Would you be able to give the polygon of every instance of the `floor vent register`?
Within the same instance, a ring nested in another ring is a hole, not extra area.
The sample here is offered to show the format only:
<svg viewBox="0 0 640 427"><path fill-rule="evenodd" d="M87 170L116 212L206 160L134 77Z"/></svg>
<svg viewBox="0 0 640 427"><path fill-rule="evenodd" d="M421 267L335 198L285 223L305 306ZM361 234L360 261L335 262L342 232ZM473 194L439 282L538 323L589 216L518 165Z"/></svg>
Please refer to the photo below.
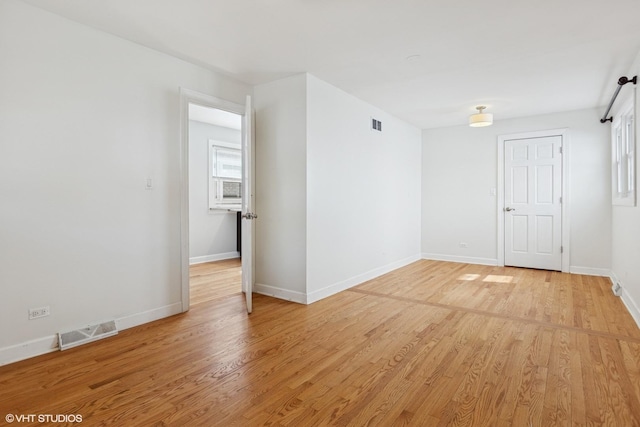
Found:
<svg viewBox="0 0 640 427"><path fill-rule="evenodd" d="M60 351L65 350L84 344L118 334L118 332L115 321L111 320L99 324L87 326L87 327L58 334Z"/></svg>

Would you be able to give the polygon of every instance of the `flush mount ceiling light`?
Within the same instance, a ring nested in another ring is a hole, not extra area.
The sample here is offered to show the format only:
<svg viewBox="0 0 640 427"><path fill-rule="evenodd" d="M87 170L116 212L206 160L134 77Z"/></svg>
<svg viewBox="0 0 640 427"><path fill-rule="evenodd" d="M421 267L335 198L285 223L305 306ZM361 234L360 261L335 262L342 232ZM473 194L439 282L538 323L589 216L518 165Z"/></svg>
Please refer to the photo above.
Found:
<svg viewBox="0 0 640 427"><path fill-rule="evenodd" d="M493 124L493 114L489 113L483 113L483 110L486 109L486 106L477 106L478 113L474 114L469 117L469 125L472 127L482 127L489 126Z"/></svg>

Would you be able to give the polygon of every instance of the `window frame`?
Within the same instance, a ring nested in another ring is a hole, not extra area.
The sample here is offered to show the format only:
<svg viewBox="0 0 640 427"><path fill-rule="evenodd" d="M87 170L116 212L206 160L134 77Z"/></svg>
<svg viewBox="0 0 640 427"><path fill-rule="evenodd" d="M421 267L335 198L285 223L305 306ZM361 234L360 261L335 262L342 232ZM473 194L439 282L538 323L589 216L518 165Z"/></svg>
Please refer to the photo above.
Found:
<svg viewBox="0 0 640 427"><path fill-rule="evenodd" d="M636 146L635 137L636 133L635 126L635 90L629 92L629 95L621 103L619 108L615 114L611 126L612 184L612 204L616 206L636 206Z"/></svg>
<svg viewBox="0 0 640 427"><path fill-rule="evenodd" d="M240 171L239 178L236 176L226 176L220 172L220 168L217 162L217 153L221 151L237 154L240 160L240 164L242 168L242 153L240 144L210 139L208 142L208 197L210 210L240 210L242 203L242 197L224 200L222 196L224 182L236 182L242 185L242 170Z"/></svg>

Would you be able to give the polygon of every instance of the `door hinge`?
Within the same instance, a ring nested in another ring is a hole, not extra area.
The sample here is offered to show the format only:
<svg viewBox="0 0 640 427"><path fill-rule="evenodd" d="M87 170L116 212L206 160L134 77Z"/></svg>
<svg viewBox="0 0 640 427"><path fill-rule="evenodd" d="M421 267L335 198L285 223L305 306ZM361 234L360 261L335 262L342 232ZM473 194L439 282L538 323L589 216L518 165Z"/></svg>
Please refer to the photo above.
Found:
<svg viewBox="0 0 640 427"><path fill-rule="evenodd" d="M563 152L563 148L561 145L559 148L559 153L562 154Z"/></svg>
<svg viewBox="0 0 640 427"><path fill-rule="evenodd" d="M563 253L563 246L561 246L560 251L560 253Z"/></svg>
<svg viewBox="0 0 640 427"><path fill-rule="evenodd" d="M563 202L563 198L561 196L559 199L560 204L564 203Z"/></svg>

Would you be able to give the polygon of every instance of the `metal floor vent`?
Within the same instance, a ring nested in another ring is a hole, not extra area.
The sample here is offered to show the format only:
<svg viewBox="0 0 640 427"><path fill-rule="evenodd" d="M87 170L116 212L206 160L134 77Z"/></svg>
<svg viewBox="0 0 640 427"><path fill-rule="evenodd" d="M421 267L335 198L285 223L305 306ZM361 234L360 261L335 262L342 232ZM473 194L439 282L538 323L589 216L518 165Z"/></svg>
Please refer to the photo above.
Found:
<svg viewBox="0 0 640 427"><path fill-rule="evenodd" d="M59 342L59 346L61 351L94 341L111 336L116 335L118 332L115 322L113 320L90 326L84 328L58 334Z"/></svg>

